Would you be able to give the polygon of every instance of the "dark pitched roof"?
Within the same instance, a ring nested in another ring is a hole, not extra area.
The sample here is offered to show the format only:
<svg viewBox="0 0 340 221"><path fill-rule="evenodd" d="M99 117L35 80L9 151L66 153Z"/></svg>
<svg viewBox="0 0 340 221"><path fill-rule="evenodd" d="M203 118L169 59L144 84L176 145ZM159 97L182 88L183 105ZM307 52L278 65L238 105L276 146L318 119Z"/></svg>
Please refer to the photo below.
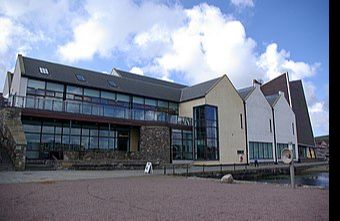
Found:
<svg viewBox="0 0 340 221"><path fill-rule="evenodd" d="M265 96L268 102L271 106L272 107L273 107L278 99L279 99L280 95L278 94L275 94L271 95Z"/></svg>
<svg viewBox="0 0 340 221"><path fill-rule="evenodd" d="M283 74L267 82L261 86L261 89L263 93L265 96L270 95L276 94L280 91L284 92L285 97L289 104L292 102L290 102L289 91L289 86L288 74L286 73Z"/></svg>
<svg viewBox="0 0 340 221"><path fill-rule="evenodd" d="M297 135L298 139L298 143L305 144L313 146L315 146L315 143L310 119L306 100L301 80L296 80L298 81L293 81L289 82L292 104L292 108L295 114L296 118Z"/></svg>
<svg viewBox="0 0 340 221"><path fill-rule="evenodd" d="M153 98L179 102L181 95L181 89L178 84L173 84L170 82L164 82L160 83L161 80L151 80L144 77L126 77L127 73L123 74L125 77L119 77L94 71L73 67L40 60L27 57L22 57L24 70L23 71L23 76L28 76L40 79L72 84L100 89L137 95ZM48 75L39 74L39 67L47 68L49 73ZM82 74L87 81L78 81L75 74ZM117 87L113 87L108 84L108 80L114 81Z"/></svg>
<svg viewBox="0 0 340 221"><path fill-rule="evenodd" d="M187 87L186 85L182 85L177 83L174 83L158 79L149 77L147 76L135 74L124 71L114 68L114 69L121 77L126 78L137 80L146 81L150 83L160 84L166 86L177 88L182 88Z"/></svg>
<svg viewBox="0 0 340 221"><path fill-rule="evenodd" d="M222 77L218 77L218 78L213 79L205 82L188 87L182 89L182 93L180 101L186 101L202 97L204 97L209 91Z"/></svg>
<svg viewBox="0 0 340 221"><path fill-rule="evenodd" d="M242 99L245 100L246 98L255 88L254 86L249 86L251 87L248 87L237 90Z"/></svg>

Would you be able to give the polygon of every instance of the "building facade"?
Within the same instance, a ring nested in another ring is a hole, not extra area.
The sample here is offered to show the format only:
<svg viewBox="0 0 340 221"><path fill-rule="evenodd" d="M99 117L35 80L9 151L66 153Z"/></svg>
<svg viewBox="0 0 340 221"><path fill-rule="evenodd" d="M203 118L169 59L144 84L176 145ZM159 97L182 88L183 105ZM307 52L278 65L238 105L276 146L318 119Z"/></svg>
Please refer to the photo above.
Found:
<svg viewBox="0 0 340 221"><path fill-rule="evenodd" d="M281 153L284 148L289 148L289 144L293 144L292 145L294 156L294 160L299 160L297 144L296 124L295 115L292 109L289 104L285 98L284 92L279 91L279 93L270 96L266 96L267 99L272 108L273 115L274 129L275 148L274 155L275 161L278 162L282 161L281 158Z"/></svg>
<svg viewBox="0 0 340 221"><path fill-rule="evenodd" d="M246 129L248 148L248 162L252 163L256 160L259 162L275 162L275 148L274 129L274 125L272 108L263 94L260 88L261 84L255 80L253 81L253 85L254 86L238 90L239 94L243 99L245 108L246 124Z"/></svg>
<svg viewBox="0 0 340 221"><path fill-rule="evenodd" d="M303 87L301 80L289 81L289 77L288 73L285 73L267 82L260 87L265 96L276 94L280 91L284 92L284 95L288 103L292 108L295 114L296 122L298 145L299 159L302 160L308 159L312 159L316 158L315 149L315 144L313 132L309 114L306 100Z"/></svg>
<svg viewBox="0 0 340 221"><path fill-rule="evenodd" d="M232 83L226 75L195 85L189 86L168 82L115 69L109 74L59 64L18 55L14 72L7 72L3 93L9 104L1 112L4 124L14 122L1 134L14 134L11 139L15 143L15 136L20 137L19 147L7 145L18 165L28 165L32 163L52 161L62 162L65 168L79 163L136 164L144 164L149 161L158 164L185 163L213 165L226 164L244 164L253 163L256 159L260 162L280 162L282 149L292 143L295 153L295 160L300 159L297 151L299 130L291 104L290 91L288 90L289 97L282 92L268 95L271 89L264 92L263 85L256 81L252 87L236 90Z"/></svg>

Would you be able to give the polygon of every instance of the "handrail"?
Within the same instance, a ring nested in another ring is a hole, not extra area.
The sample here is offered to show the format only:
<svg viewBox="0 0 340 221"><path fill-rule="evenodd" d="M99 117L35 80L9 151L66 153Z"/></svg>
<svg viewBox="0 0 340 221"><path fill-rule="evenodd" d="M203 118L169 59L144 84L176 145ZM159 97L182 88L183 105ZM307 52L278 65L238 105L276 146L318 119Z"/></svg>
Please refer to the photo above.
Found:
<svg viewBox="0 0 340 221"><path fill-rule="evenodd" d="M15 95L9 97L9 103L11 107L24 108L28 108L60 112L75 113L96 116L112 117L113 118L128 119L142 121L152 121L163 122L180 125L192 126L192 118L173 115L164 112L160 112L151 110L137 109L131 109L129 108L105 104L101 105L83 102L74 101L57 99L50 98L28 97Z"/></svg>

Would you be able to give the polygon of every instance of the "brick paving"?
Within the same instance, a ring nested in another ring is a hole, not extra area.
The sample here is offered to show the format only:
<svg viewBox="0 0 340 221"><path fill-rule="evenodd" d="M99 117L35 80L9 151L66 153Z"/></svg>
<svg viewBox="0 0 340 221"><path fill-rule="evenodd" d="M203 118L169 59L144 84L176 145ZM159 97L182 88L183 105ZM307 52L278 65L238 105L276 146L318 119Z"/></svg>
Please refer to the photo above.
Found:
<svg viewBox="0 0 340 221"><path fill-rule="evenodd" d="M299 187L294 189L284 186L269 184L223 184L215 180L155 175L136 176L66 181L43 181L31 183L0 184L0 220L300 220L329 220L329 189L324 189Z"/></svg>

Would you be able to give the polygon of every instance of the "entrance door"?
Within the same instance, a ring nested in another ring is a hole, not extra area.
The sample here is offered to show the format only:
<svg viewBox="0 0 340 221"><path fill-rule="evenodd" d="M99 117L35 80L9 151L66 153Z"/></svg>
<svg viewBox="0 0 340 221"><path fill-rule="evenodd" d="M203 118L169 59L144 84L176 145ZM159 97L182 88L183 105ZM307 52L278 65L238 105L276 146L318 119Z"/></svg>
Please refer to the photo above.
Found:
<svg viewBox="0 0 340 221"><path fill-rule="evenodd" d="M117 143L117 147L118 151L128 151L129 149L129 132L127 131L118 131Z"/></svg>

